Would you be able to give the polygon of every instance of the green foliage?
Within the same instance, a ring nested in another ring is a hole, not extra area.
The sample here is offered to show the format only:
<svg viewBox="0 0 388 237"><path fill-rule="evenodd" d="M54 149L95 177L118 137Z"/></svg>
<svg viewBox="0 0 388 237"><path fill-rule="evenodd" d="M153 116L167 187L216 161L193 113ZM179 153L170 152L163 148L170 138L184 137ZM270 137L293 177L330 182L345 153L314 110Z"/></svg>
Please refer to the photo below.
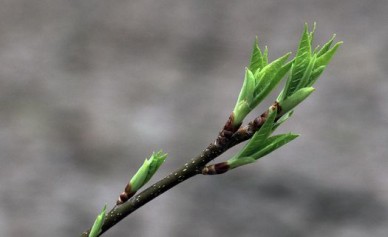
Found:
<svg viewBox="0 0 388 237"><path fill-rule="evenodd" d="M321 48L317 47L312 51L312 45L315 29L315 25L310 33L306 23L301 37L295 57L287 62L290 52L269 63L268 58L268 50L266 46L263 53L259 46L257 38L255 39L249 64L245 71L244 81L231 117L226 124L215 142L211 144L196 158L192 160L189 168L188 163L175 173L185 172L191 175L175 175L171 178L163 179L141 194L142 198L146 198L148 202L165 191L198 173L207 174L221 174L231 169L255 162L262 157L276 150L295 139L298 135L291 133L272 135L277 128L292 116L294 108L303 101L315 90L312 86L323 72L334 55L342 42L333 45L335 35ZM150 158L145 160L143 164L132 178L125 188L124 192L120 194L117 205L122 204L134 196L137 191L148 182L167 158L167 154L160 151L152 154ZM283 78L287 78L285 85L275 102L267 111L244 127L240 127L245 117L261 103L277 86ZM100 233L106 217L106 225L104 230L108 229L120 220L114 215L106 215L106 204L102 211L97 217L89 235L85 231L82 236L86 237L97 237ZM212 165L206 164L213 160L226 150L251 137L245 146L235 155L227 161ZM125 216L142 206L145 203L130 202L114 210L119 214Z"/></svg>
<svg viewBox="0 0 388 237"><path fill-rule="evenodd" d="M228 161L231 169L246 164L251 163L291 141L298 136L292 133L277 135L270 137L271 133L290 117L293 113L293 109L310 95L315 90L312 86L323 72L342 42L338 42L332 47L335 35L319 49L319 46L312 51L312 45L315 29L315 23L312 31L310 33L306 23L303 31L295 57L292 61L286 62L290 54L289 53L279 58L268 64L268 51L266 47L263 55L258 45L258 39L255 40L249 66L246 70L243 86L233 112L235 117L235 124L241 124L244 118L267 97L288 73L288 77L285 86L277 98L278 111L272 107L270 108L265 122L240 152Z"/></svg>
<svg viewBox="0 0 388 237"><path fill-rule="evenodd" d="M255 88L253 92L254 94L254 98L251 107L255 108L259 103L261 103L264 98L274 89L289 70L291 66L291 63L285 64L286 61L291 53L287 53L287 54L279 58L271 63L267 65L261 70L257 70L255 74Z"/></svg>
<svg viewBox="0 0 388 237"><path fill-rule="evenodd" d="M234 109L234 123L237 124L241 123L246 116L252 109L252 105L253 97L255 86L255 81L253 73L247 68L246 68L244 80L244 82L238 98L238 101Z"/></svg>
<svg viewBox="0 0 388 237"><path fill-rule="evenodd" d="M254 73L259 69L264 67L266 63L263 55L258 45L258 39L257 36L254 42L251 58L249 67L248 67L250 71Z"/></svg>
<svg viewBox="0 0 388 237"><path fill-rule="evenodd" d="M286 85L278 99L279 102L285 100L299 90L306 87L311 87L322 73L328 64L338 48L343 42L338 42L332 48L331 46L334 40L335 35L319 50L318 46L312 53L312 44L315 25L313 31L311 32L308 31L308 25L306 24L303 32L301 38L297 52L293 64L292 63L290 74L287 80Z"/></svg>
<svg viewBox="0 0 388 237"><path fill-rule="evenodd" d="M246 69L244 80L244 82L234 109L234 124L240 124L247 115L278 85L280 81L290 69L292 63L285 63L291 53L288 53L267 65L266 55L262 55L256 43L251 57L257 55L256 61L251 59L250 67ZM254 73L250 69L256 71Z"/></svg>
<svg viewBox="0 0 388 237"><path fill-rule="evenodd" d="M105 205L102 210L100 214L99 214L95 220L95 221L90 231L89 236L90 237L97 237L101 231L102 226L105 220L106 214L106 205Z"/></svg>
<svg viewBox="0 0 388 237"><path fill-rule="evenodd" d="M342 42L338 42L332 47L335 35L320 49L318 47L312 52L312 42L314 37L315 25L313 29L310 33L306 24L299 43L295 58L288 62L286 62L290 54L290 52L268 64L268 50L266 46L263 54L259 46L257 38L255 39L249 65L246 70L243 85L239 96L233 111L234 115L234 125L239 125L250 112L261 103L288 73L289 75L285 86L277 99L278 102L283 102L301 89L311 87L321 75Z"/></svg>

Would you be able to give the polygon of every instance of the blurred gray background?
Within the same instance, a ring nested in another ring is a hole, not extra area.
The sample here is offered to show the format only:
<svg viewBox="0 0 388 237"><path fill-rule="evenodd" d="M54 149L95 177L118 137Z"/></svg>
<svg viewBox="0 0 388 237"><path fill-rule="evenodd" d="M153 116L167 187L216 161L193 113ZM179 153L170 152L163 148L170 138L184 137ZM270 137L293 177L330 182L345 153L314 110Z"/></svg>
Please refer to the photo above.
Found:
<svg viewBox="0 0 388 237"><path fill-rule="evenodd" d="M289 51L295 52L304 23L317 22L315 45L324 43L334 32L344 44L316 86L316 92L296 110L295 115L280 129L302 134L298 139L256 163L216 177L198 176L171 190L145 206L107 232L104 236L185 236L189 237L206 236L321 237L325 236L354 237L386 237L388 232L388 80L388 2L384 0L271 0L253 1L165 0L122 1L84 0L0 0L0 236L14 237L27 236L77 236L91 224L105 202L111 207L131 175L151 152L163 148L170 156L152 182L177 168L196 155L212 141L232 110L242 83L244 68L248 62L254 37L258 35L261 46L269 45L271 61ZM255 114L267 107L276 95L272 96ZM218 159L225 159L234 153L234 149Z"/></svg>

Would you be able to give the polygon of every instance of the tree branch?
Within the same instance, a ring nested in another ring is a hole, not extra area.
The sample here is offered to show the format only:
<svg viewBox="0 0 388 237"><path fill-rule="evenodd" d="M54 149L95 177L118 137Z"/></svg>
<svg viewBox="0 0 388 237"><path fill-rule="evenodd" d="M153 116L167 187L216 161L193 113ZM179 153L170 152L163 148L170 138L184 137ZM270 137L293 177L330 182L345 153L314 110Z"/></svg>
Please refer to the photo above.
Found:
<svg viewBox="0 0 388 237"><path fill-rule="evenodd" d="M126 202L120 205L116 205L107 215L104 223L101 229L100 235L115 225L127 216L145 204L182 182L198 174L201 174L206 164L213 160L232 147L251 138L256 131L262 126L266 119L268 114L268 110L245 126L240 128L240 125L233 126L233 113L229 118L215 141L212 143L195 158L186 163L180 168L171 173L167 176L154 184L140 193L134 196ZM90 229L82 233L81 237L88 237ZM273 105L280 111L279 104L275 102Z"/></svg>
<svg viewBox="0 0 388 237"><path fill-rule="evenodd" d="M189 161L180 168L154 184L137 195L136 193L152 176L163 162L167 155L161 152L153 153L150 159L145 161L143 165L130 181L116 203L117 205L104 217L105 209L97 218L93 227L93 235L89 236L90 229L82 233L82 237L95 237L99 236L133 212L156 197L182 182L198 174L210 175L223 173L240 166L252 163L296 138L297 134L290 133L271 136L278 126L291 116L295 107L309 96L315 90L312 86L325 69L334 54L342 42L338 42L332 47L334 36L320 49L311 50L315 26L310 33L306 23L295 58L287 62L290 52L268 64L268 50L266 50L263 55L256 40L254 44L251 60L249 66L245 71L244 81L234 109L215 141L211 144L196 157ZM275 88L286 74L290 73L283 89L272 106L258 117L243 127L240 127L245 117ZM206 165L228 149L249 139L251 140L234 156L225 162L210 165Z"/></svg>

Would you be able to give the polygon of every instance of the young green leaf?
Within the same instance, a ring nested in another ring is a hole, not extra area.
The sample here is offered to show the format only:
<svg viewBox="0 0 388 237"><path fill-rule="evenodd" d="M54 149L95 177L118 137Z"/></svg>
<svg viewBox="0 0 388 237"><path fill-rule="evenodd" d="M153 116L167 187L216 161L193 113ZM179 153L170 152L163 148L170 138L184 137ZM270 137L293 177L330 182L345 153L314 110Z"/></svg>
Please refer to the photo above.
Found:
<svg viewBox="0 0 388 237"><path fill-rule="evenodd" d="M327 66L321 66L319 67L314 69L314 70L311 74L309 82L304 86L308 87L311 87L316 81L323 72L326 67Z"/></svg>
<svg viewBox="0 0 388 237"><path fill-rule="evenodd" d="M97 217L90 231L89 236L90 237L97 237L98 235L101 231L102 226L105 220L106 212L106 205L105 205L101 212Z"/></svg>
<svg viewBox="0 0 388 237"><path fill-rule="evenodd" d="M342 41L337 43L333 46L333 47L323 54L317 58L316 66L318 67L322 66L326 66L330 61L332 57L335 53L338 48L343 42Z"/></svg>
<svg viewBox="0 0 388 237"><path fill-rule="evenodd" d="M238 98L237 103L242 102L240 101L244 100L249 104L252 102L255 85L255 80L252 71L247 68L246 67L245 73L243 85Z"/></svg>
<svg viewBox="0 0 388 237"><path fill-rule="evenodd" d="M334 40L336 35L334 34L330 40L316 53L317 57L319 57L326 53L330 48Z"/></svg>
<svg viewBox="0 0 388 237"><path fill-rule="evenodd" d="M229 169L233 169L243 165L249 164L254 162L264 156L270 153L298 137L298 135L289 133L287 134L282 134L273 136L262 140L260 144L253 144L251 140L247 145L248 147L250 142L253 149L248 152L243 152L239 153L243 156L237 155L227 161L228 166L229 164ZM257 139L254 143L256 143ZM254 145L257 147L252 146Z"/></svg>
<svg viewBox="0 0 388 237"><path fill-rule="evenodd" d="M251 72L255 73L259 68L263 68L264 60L262 53L258 45L258 39L256 36L253 46L253 48L251 57L249 67L248 67Z"/></svg>
<svg viewBox="0 0 388 237"><path fill-rule="evenodd" d="M306 68L302 78L301 79L298 86L297 86L298 88L302 88L306 86L306 85L310 83L310 80L312 72L313 69L316 61L316 56L314 55L310 60L309 64L308 64L307 68Z"/></svg>
<svg viewBox="0 0 388 237"><path fill-rule="evenodd" d="M256 160L268 154L284 145L298 137L300 135L289 133L287 134L282 134L273 136L267 139L263 145L262 146L263 148L259 150L259 151L252 155L252 157Z"/></svg>
<svg viewBox="0 0 388 237"><path fill-rule="evenodd" d="M289 77L284 91L282 100L283 100L299 89L298 85L300 85L300 80L301 80L310 61L311 55L311 42L312 36L308 31L308 25L306 24L300 41L296 56L295 55L294 63L291 69L291 72Z"/></svg>
<svg viewBox="0 0 388 237"><path fill-rule="evenodd" d="M282 115L290 111L296 106L309 96L315 89L312 87L308 87L300 89L287 98L283 101L279 102L279 103L281 110L280 114L278 115Z"/></svg>
<svg viewBox="0 0 388 237"><path fill-rule="evenodd" d="M291 53L288 53L275 60L269 64L262 68L255 79L256 83L256 87L258 88L257 92L255 89L255 94L261 91L258 90L263 87L267 84L270 83L271 79L277 74L284 64L288 58Z"/></svg>
<svg viewBox="0 0 388 237"><path fill-rule="evenodd" d="M241 157L237 159L235 158L233 158L228 160L227 163L229 165L229 169L233 169L238 167L241 166L252 163L256 161L254 158L250 157Z"/></svg>
<svg viewBox="0 0 388 237"><path fill-rule="evenodd" d="M268 65L268 48L269 47L265 46L263 57L263 67L267 65Z"/></svg>
<svg viewBox="0 0 388 237"><path fill-rule="evenodd" d="M292 64L290 63L284 64L288 57L289 57L290 53L288 53L264 67L259 73L256 79L256 87L254 91L254 96L252 104L252 108L256 107L276 86L285 75L289 71Z"/></svg>
<svg viewBox="0 0 388 237"><path fill-rule="evenodd" d="M241 124L241 123L246 116L252 109L251 104L253 99L253 95L255 87L255 80L252 72L247 68L246 68L244 80L243 85L241 90L233 112L234 116L234 120L233 123L236 124Z"/></svg>

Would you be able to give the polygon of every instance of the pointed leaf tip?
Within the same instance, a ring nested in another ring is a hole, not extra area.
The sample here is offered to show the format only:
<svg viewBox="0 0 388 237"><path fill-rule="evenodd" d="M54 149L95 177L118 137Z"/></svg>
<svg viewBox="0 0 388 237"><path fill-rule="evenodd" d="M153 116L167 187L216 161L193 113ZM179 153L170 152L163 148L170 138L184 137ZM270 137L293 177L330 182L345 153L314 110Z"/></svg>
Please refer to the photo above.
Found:
<svg viewBox="0 0 388 237"><path fill-rule="evenodd" d="M337 42L333 47L329 49L318 57L316 63L316 67L322 66L326 66L330 61L336 52L339 47L339 46L343 44L343 41L339 41L341 42Z"/></svg>
<svg viewBox="0 0 388 237"><path fill-rule="evenodd" d="M259 69L263 67L263 60L264 62L263 56L258 44L258 39L256 35L253 45L253 47L251 55L250 63L248 68L254 73Z"/></svg>

